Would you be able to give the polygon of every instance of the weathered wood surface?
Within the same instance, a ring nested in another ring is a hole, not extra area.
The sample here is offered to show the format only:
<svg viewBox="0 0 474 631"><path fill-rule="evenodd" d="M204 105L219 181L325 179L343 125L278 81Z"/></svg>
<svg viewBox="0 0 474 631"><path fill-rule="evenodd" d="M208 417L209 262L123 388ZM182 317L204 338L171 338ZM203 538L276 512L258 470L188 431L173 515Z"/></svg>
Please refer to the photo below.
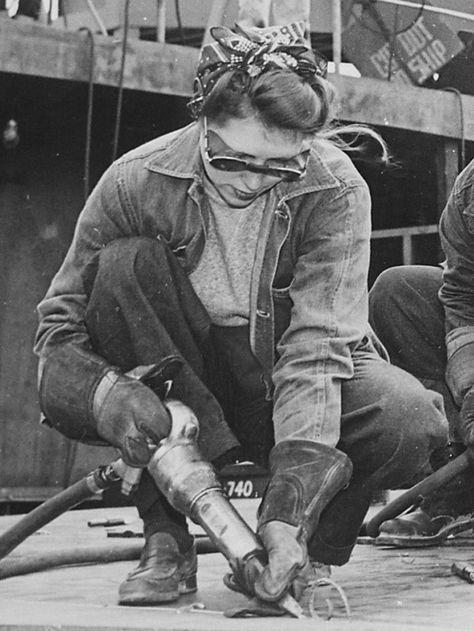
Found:
<svg viewBox="0 0 474 631"><path fill-rule="evenodd" d="M268 631L313 630L322 626L330 631L428 631L465 630L473 628L474 610L474 587L449 573L453 560L468 560L474 558L474 548L441 547L422 550L383 549L370 545L358 545L349 565L333 569L333 577L345 591L352 609L352 618L349 627L346 620L334 619L327 623L310 620L301 621L284 618L241 620L225 619L221 612L226 608L244 604L243 597L226 589L220 579L229 567L221 555L215 554L200 556L199 589L198 594L186 596L177 606L137 608L118 607L116 603L118 585L135 562L120 562L107 565L77 566L0 580L0 627L1 631L25 629L31 631L57 628L75 630L86 629L117 630L134 629L238 631L245 629ZM93 517L122 517L135 521L135 511L131 508L116 508L72 512L59 518L12 553L12 557L68 545L83 545L111 541L127 544L127 540L107 539L103 528L87 528L87 521ZM255 521L256 500L235 502L252 526ZM194 602L202 602L207 609L192 613L183 609ZM1 517L0 530L15 522L16 517Z"/></svg>
<svg viewBox="0 0 474 631"><path fill-rule="evenodd" d="M76 81L88 81L91 62L91 39L86 31L79 32L62 30L16 22L12 20L0 19L0 71ZM124 72L124 88L186 96L190 94L199 51L194 48L143 41L130 37L127 42L126 61ZM122 49L122 39L118 38L94 35L94 80L97 84L115 87L119 83Z"/></svg>
<svg viewBox="0 0 474 631"><path fill-rule="evenodd" d="M337 76L331 76L330 80L337 88L341 98L340 118L352 122L361 122L366 124L398 129L403 129L452 138L474 140L474 96L461 95L463 111L461 116L458 97L452 92L407 86L374 79Z"/></svg>
<svg viewBox="0 0 474 631"><path fill-rule="evenodd" d="M458 96L451 92L403 86L373 79L333 76L329 78L338 88L342 103L339 115L344 120L422 132L452 138L474 140L474 97L463 95L460 102ZM76 81L88 81L91 58L91 42L87 33L64 31L2 19L0 23L0 71ZM124 77L124 88L183 96L190 96L199 52L196 48L149 42L132 38L128 41ZM121 52L121 39L96 35L94 49L95 63L94 80L98 85L117 86L120 74Z"/></svg>

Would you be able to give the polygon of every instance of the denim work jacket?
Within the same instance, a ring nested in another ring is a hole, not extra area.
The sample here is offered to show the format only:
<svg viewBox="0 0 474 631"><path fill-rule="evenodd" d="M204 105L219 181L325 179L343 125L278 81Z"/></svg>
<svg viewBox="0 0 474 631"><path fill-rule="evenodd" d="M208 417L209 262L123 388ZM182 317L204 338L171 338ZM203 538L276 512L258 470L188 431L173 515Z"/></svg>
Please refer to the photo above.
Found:
<svg viewBox="0 0 474 631"><path fill-rule="evenodd" d="M287 437L308 439L335 446L340 436L341 380L353 377L353 355L357 350L377 354L368 340L368 312L367 279L370 244L370 195L366 184L348 157L337 148L324 141L315 141L305 175L296 182L281 182L273 189L275 205L268 204L262 221L251 286L250 342L252 350L262 366L268 397L273 399L275 438L277 442ZM45 364L60 344L71 343L90 350L90 342L84 323L86 297L82 282L82 271L96 251L117 238L139 235L164 239L189 273L195 268L203 251L206 235L206 206L203 202L202 165L199 150L199 127L194 124L154 140L124 155L108 168L90 196L78 220L73 241L63 264L38 308L40 320L35 349L39 357L40 387ZM88 383L91 390L98 381L91 377ZM91 363L90 370L100 372Z"/></svg>
<svg viewBox="0 0 474 631"><path fill-rule="evenodd" d="M447 382L457 404L461 405L465 394L474 383L474 159L458 176L440 220L440 235L442 247L446 258L444 265L443 278L440 296L445 312L446 340L448 361L446 375Z"/></svg>

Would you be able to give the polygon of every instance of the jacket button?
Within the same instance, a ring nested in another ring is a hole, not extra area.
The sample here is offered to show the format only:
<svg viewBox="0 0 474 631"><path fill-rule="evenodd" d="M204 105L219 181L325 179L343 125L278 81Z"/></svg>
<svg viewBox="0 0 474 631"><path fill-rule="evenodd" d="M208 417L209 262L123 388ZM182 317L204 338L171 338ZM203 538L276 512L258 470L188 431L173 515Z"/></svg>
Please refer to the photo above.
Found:
<svg viewBox="0 0 474 631"><path fill-rule="evenodd" d="M287 212L281 209L277 209L274 214L283 219L288 220L288 216Z"/></svg>
<svg viewBox="0 0 474 631"><path fill-rule="evenodd" d="M263 318L268 318L270 315L271 314L267 311L261 309L257 309L256 311L257 315Z"/></svg>

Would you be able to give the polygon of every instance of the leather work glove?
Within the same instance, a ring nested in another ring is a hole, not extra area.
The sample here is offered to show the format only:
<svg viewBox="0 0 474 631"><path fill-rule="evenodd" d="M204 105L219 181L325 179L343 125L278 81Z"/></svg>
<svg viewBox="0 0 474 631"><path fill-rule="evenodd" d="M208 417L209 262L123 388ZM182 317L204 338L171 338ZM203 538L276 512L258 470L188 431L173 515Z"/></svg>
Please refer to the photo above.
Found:
<svg viewBox="0 0 474 631"><path fill-rule="evenodd" d="M171 416L166 407L155 393L140 381L114 371L109 371L100 381L94 394L93 409L93 415L97 425L97 430L101 437L120 450L123 459L128 465L136 467L144 467L148 464L154 448L159 442L169 434L171 427Z"/></svg>
<svg viewBox="0 0 474 631"><path fill-rule="evenodd" d="M257 533L263 544L268 555L269 562L255 582L255 594L262 599L270 601L279 600L292 585L296 577L308 562L307 543L317 527L321 513L333 497L349 482L352 471L352 463L346 454L330 446L301 439L280 441L272 449L269 460L270 480L265 492L259 511Z"/></svg>
<svg viewBox="0 0 474 631"><path fill-rule="evenodd" d="M287 592L296 576L305 565L307 561L307 554L306 545L298 539L299 528L280 521L271 521L263 526L259 534L268 556L268 563L255 581L254 590L257 597L265 601L276 602Z"/></svg>

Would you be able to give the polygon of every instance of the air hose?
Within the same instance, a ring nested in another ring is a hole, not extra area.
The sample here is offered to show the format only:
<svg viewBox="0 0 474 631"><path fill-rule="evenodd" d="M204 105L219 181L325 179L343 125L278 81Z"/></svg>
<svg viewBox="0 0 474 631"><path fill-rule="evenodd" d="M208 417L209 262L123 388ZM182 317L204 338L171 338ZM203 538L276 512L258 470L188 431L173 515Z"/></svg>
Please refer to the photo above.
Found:
<svg viewBox="0 0 474 631"><path fill-rule="evenodd" d="M0 558L1 560L27 538L42 527L70 509L107 488L120 479L111 465L99 467L85 477L46 501L28 513L15 524L0 535Z"/></svg>
<svg viewBox="0 0 474 631"><path fill-rule="evenodd" d="M143 544L142 540L130 540L116 544L107 543L91 546L78 546L30 554L25 558L4 559L11 552L31 535L56 518L84 501L93 497L121 479L115 471L116 462L108 465L99 467L80 480L32 510L0 535L0 579L41 571L59 566L90 563L105 563L134 560L139 559ZM198 554L214 553L218 551L208 537L198 537L196 542Z"/></svg>

